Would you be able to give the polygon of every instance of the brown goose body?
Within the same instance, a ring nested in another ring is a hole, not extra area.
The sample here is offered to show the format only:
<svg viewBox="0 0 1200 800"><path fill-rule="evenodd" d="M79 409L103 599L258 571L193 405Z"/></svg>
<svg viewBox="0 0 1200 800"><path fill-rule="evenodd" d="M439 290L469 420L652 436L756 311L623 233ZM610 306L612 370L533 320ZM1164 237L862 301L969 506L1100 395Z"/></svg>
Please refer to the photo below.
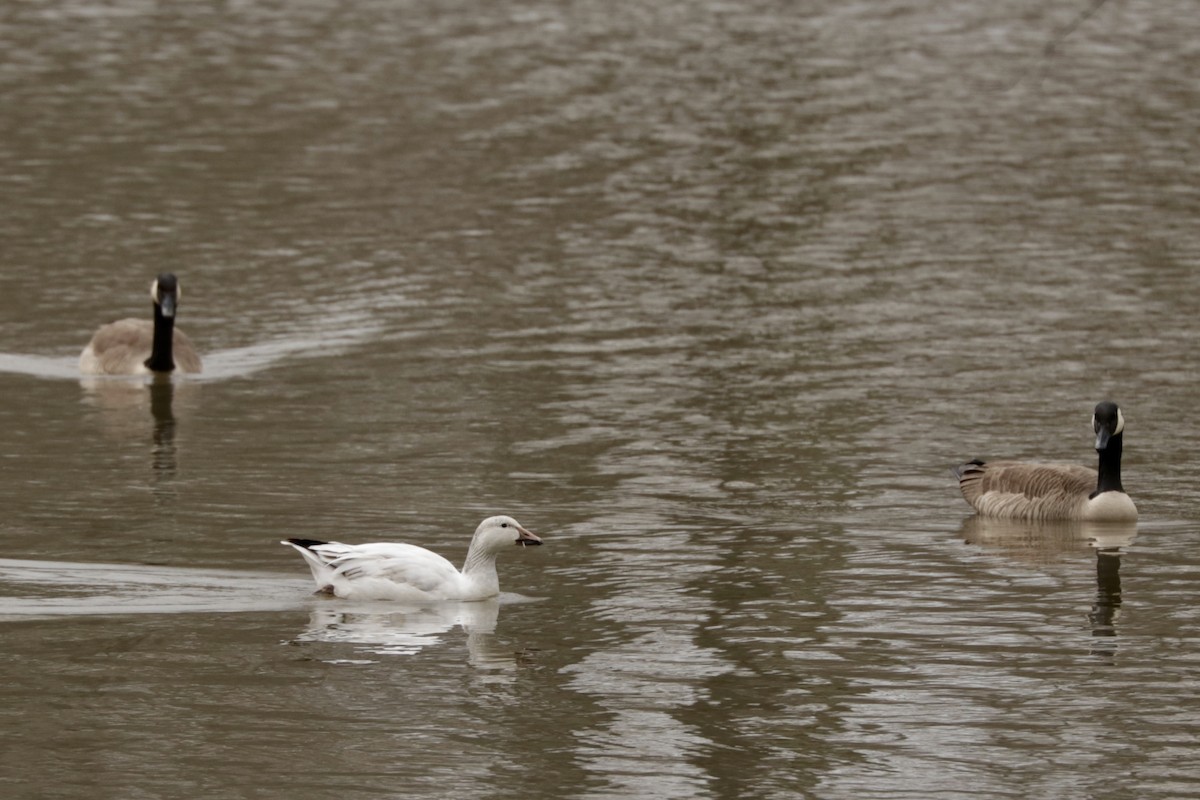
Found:
<svg viewBox="0 0 1200 800"><path fill-rule="evenodd" d="M1107 401L1097 405L1093 419L1099 462L1099 470L1076 465L1044 464L1010 461L970 461L953 469L964 498L981 516L1028 520L1081 520L1103 522L1128 522L1137 520L1137 508L1121 486L1120 472L1124 419L1116 404Z"/></svg>
<svg viewBox="0 0 1200 800"><path fill-rule="evenodd" d="M202 371L202 363L191 340L181 331L175 328L175 312L179 295L178 283L174 275L165 272L152 283L151 294L154 301L154 320L128 318L105 325L98 329L80 356L79 367L82 373L96 375L131 375L155 373L167 373L177 370L186 373L198 373Z"/></svg>

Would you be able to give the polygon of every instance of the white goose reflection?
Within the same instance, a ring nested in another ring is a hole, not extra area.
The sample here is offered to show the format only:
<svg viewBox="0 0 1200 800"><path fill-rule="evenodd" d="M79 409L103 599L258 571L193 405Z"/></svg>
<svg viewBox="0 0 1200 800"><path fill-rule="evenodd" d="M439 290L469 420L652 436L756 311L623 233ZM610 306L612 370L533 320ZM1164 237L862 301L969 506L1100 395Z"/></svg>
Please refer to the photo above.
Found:
<svg viewBox="0 0 1200 800"><path fill-rule="evenodd" d="M366 604L323 601L311 610L308 627L294 641L353 645L354 652L376 656L411 656L426 648L456 639L455 629L460 627L466 635L467 658L470 665L486 672L495 680L511 681L520 665L520 655L500 644L494 636L501 606L516 602L527 602L529 598L502 595L501 598L482 601L398 607L393 603L383 602ZM355 659L330 658L331 663L347 663Z"/></svg>

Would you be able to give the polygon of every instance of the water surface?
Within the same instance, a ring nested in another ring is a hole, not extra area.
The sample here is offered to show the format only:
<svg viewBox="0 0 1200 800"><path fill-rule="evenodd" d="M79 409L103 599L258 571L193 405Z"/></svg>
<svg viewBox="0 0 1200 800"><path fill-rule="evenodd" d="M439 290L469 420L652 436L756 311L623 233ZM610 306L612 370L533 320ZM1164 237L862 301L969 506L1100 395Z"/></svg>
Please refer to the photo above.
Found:
<svg viewBox="0 0 1200 800"><path fill-rule="evenodd" d="M0 268L0 606L0 783L9 797L683 798L1190 797L1197 793L1196 487L1188 460L1200 299L1196 145L1200 24L1186 2L1084 4L812 3L365 2L163 6L120 1L17 4L0 11L4 268ZM355 607L311 597L307 570L281 537L409 540L460 561L479 519L510 512L547 544L502 554L498 602L440 608ZM985 524L968 515L948 468L974 456L1093 462L1088 416L1108 396L1128 418L1125 480L1143 515L1133 530ZM181 276L180 322L207 359L197 380L80 380L73 363L98 324L149 313L148 284L165 268Z"/></svg>

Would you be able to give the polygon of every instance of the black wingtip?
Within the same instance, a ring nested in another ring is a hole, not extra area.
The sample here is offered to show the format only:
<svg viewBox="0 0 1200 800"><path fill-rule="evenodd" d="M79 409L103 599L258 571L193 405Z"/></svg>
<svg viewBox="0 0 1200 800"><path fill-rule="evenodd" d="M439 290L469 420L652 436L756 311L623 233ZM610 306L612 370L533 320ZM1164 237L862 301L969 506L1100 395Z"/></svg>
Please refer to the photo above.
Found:
<svg viewBox="0 0 1200 800"><path fill-rule="evenodd" d="M323 545L329 543L321 540L317 540L297 538L289 538L285 541L289 544L308 549L317 546Z"/></svg>

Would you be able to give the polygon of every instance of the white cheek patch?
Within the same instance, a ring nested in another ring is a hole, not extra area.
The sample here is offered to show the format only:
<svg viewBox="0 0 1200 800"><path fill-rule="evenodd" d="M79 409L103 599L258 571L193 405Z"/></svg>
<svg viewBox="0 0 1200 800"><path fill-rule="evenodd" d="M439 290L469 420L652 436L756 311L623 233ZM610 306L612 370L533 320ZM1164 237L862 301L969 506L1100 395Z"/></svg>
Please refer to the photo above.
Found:
<svg viewBox="0 0 1200 800"><path fill-rule="evenodd" d="M159 304L158 283L156 278L152 283L150 289L150 295L154 303Z"/></svg>
<svg viewBox="0 0 1200 800"><path fill-rule="evenodd" d="M1118 409L1116 425L1112 433L1113 436L1122 433L1125 424L1123 414L1119 408ZM1098 426L1095 414L1093 414L1091 423L1092 431L1095 433L1099 433L1099 426Z"/></svg>

